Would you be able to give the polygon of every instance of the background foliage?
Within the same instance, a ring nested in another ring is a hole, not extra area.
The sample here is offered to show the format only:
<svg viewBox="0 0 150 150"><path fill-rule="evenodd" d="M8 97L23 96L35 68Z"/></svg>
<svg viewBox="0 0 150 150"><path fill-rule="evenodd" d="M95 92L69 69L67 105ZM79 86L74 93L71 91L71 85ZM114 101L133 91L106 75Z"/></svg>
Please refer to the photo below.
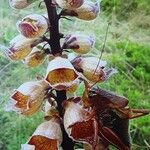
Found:
<svg viewBox="0 0 150 150"><path fill-rule="evenodd" d="M119 94L126 96L129 100L129 106L137 108L146 108L150 109L150 65L149 61L150 55L150 8L149 10L150 1L146 0L104 0L101 2L102 8L101 15L96 20L88 22L73 19L73 21L63 20L61 23L61 31L68 34L68 29L70 33L78 31L93 35L96 37L96 45L92 52L92 54L100 55L100 51L103 43L108 22L111 22L105 50L102 59L108 60L110 66L115 66L118 70L118 74L105 83L98 86L114 91ZM0 51L0 130L0 150L18 150L21 143L25 143L36 127L42 120L42 111L32 117L26 118L22 116L18 116L16 113L3 111L13 89L17 88L21 84L34 78L38 74L43 76L46 69L47 63L34 69L28 68L21 63L23 62L12 62L4 57ZM44 4L40 10L38 7L39 2L38 2L24 10L19 11L13 10L10 8L7 0L1 0L0 11L0 43L7 45L8 43L17 33L15 24L17 20L30 13L45 13ZM138 150L147 150L150 142L150 115L142 118L131 121L131 133L133 140L133 149Z"/></svg>

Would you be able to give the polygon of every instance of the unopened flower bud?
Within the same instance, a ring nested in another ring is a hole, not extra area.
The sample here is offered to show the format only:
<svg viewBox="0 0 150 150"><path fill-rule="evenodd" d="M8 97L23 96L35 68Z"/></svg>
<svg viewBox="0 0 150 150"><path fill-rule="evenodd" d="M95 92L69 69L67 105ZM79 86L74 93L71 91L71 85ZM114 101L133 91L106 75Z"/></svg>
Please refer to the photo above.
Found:
<svg viewBox="0 0 150 150"><path fill-rule="evenodd" d="M82 6L78 8L75 10L73 11L78 15L76 17L80 19L87 20L92 20L96 18L100 10L99 4L98 3L94 3L90 1L85 1Z"/></svg>
<svg viewBox="0 0 150 150"><path fill-rule="evenodd" d="M81 54L85 54L89 52L93 46L94 44L94 39L90 36L75 34L70 34L72 35L68 35L65 40L63 47L65 49L71 49L75 52Z"/></svg>
<svg viewBox="0 0 150 150"><path fill-rule="evenodd" d="M32 45L38 40L36 39L28 39L21 35L16 36L14 39L13 38L10 42L10 44L9 48L5 49L5 55L12 60L21 60L25 58L32 50Z"/></svg>
<svg viewBox="0 0 150 150"><path fill-rule="evenodd" d="M94 115L94 111L92 110L88 110L83 108L83 107L80 103L80 99L78 96L76 99L72 98L68 100L66 100L63 104L65 110L64 119L64 125L65 129L69 136L71 138L75 141L80 142L87 143L93 147L93 148L96 146L98 138L98 125L96 121L96 119Z"/></svg>
<svg viewBox="0 0 150 150"><path fill-rule="evenodd" d="M56 0L56 2L61 8L66 9L74 9L79 7L83 4L84 0Z"/></svg>
<svg viewBox="0 0 150 150"><path fill-rule="evenodd" d="M43 63L46 57L46 53L44 51L40 51L42 50L36 47L34 47L30 54L23 60L23 63L30 67L35 67Z"/></svg>
<svg viewBox="0 0 150 150"><path fill-rule="evenodd" d="M32 3L38 0L9 0L9 3L11 7L17 9L21 9L25 8L31 4Z"/></svg>
<svg viewBox="0 0 150 150"><path fill-rule="evenodd" d="M48 20L44 16L36 14L33 14L29 15L23 18L22 21L18 21L17 24L17 28L20 33L24 36L28 38L35 38L45 35L43 34L47 31L48 27Z"/></svg>
<svg viewBox="0 0 150 150"><path fill-rule="evenodd" d="M78 76L78 75L73 66L68 59L60 57L56 57L51 61L50 61L47 69L46 78L45 78L48 83L49 83L52 88L59 90L65 90L69 88L76 80Z"/></svg>
<svg viewBox="0 0 150 150"><path fill-rule="evenodd" d="M24 147L27 145L32 145L36 148L32 150L57 150L59 149L62 142L62 134L60 126L60 122L59 118L57 118L53 117L50 121L42 122L44 123L40 124L28 141L27 144L22 145L22 150L27 150Z"/></svg>
<svg viewBox="0 0 150 150"><path fill-rule="evenodd" d="M95 82L93 83L105 81L107 79L113 74L116 73L116 70L112 68L113 69L106 68L106 66L107 62L105 61L99 60L99 58L93 57L77 57L79 58L75 58L72 62L73 66L78 70L82 72L82 74L91 82Z"/></svg>
<svg viewBox="0 0 150 150"><path fill-rule="evenodd" d="M45 120L49 121L53 116L54 118L54 116L59 118L59 114L58 110L56 110L55 106L53 106L48 102L50 101L46 101L44 109L45 114L44 119L45 117ZM51 99L53 99L52 97Z"/></svg>
<svg viewBox="0 0 150 150"><path fill-rule="evenodd" d="M17 89L14 92L11 96L10 99L11 97L10 103L12 104L11 109L18 112L19 113L25 115L31 115L38 111L44 99L46 90L48 88L48 84L43 80L39 81L33 81L27 82L23 84Z"/></svg>

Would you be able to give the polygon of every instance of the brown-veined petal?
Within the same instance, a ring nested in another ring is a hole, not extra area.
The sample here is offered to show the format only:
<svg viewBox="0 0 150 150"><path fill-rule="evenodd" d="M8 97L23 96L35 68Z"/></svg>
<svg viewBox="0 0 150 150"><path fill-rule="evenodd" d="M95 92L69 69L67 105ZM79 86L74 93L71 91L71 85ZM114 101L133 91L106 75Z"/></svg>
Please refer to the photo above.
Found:
<svg viewBox="0 0 150 150"><path fill-rule="evenodd" d="M29 145L34 145L35 147L35 149L33 150L58 150L62 142L62 134L60 126L60 122L59 118L53 117L51 120L44 122L37 127L37 128L27 143ZM24 148L23 145L22 148ZM26 147L26 144L25 145Z"/></svg>
<svg viewBox="0 0 150 150"><path fill-rule="evenodd" d="M83 4L84 0L56 0L56 2L61 8L66 9L75 9L79 7Z"/></svg>
<svg viewBox="0 0 150 150"><path fill-rule="evenodd" d="M38 0L9 0L9 3L12 8L18 9L22 9L27 7L32 3Z"/></svg>
<svg viewBox="0 0 150 150"><path fill-rule="evenodd" d="M93 83L100 82L107 80L111 75L112 75L117 72L116 69L110 68L108 68L106 67L107 63L106 61L99 60L99 58L95 57L79 57L75 58L72 62L73 66L78 70L82 72L82 74L91 82L95 82Z"/></svg>
<svg viewBox="0 0 150 150"><path fill-rule="evenodd" d="M51 61L50 61L47 69L46 78L45 78L48 83L49 83L52 88L59 90L65 90L69 88L78 78L78 75L74 68L68 59L60 57L56 57Z"/></svg>
<svg viewBox="0 0 150 150"><path fill-rule="evenodd" d="M66 92L67 94L71 94L75 93L80 83L79 79L78 81L77 79L75 83L74 81L73 83L67 90L66 88Z"/></svg>
<svg viewBox="0 0 150 150"><path fill-rule="evenodd" d="M14 39L13 38L10 42L10 44L9 48L6 48L5 51L4 50L6 56L12 60L21 60L25 58L32 50L32 47L37 40L38 42L38 39L28 39L21 35L16 36Z"/></svg>
<svg viewBox="0 0 150 150"><path fill-rule="evenodd" d="M65 109L64 120L64 125L65 129L69 136L71 138L76 141L80 142L87 143L92 147L95 148L95 147L97 143L98 137L98 125L96 120L95 113L93 110L88 110L83 108L83 107L80 103L80 99L79 97L77 98L73 98L65 101L63 105Z"/></svg>
<svg viewBox="0 0 150 150"><path fill-rule="evenodd" d="M49 86L44 80L40 80L42 81L33 81L27 82L23 84L17 89L14 92L11 96L10 98L11 98L10 102L12 105L12 110L16 111L21 114L24 115L31 115L38 111L41 106L44 99L46 90Z"/></svg>
<svg viewBox="0 0 150 150"><path fill-rule="evenodd" d="M23 63L30 67L35 67L41 64L45 61L46 57L46 53L37 47L34 47L31 52L23 61Z"/></svg>
<svg viewBox="0 0 150 150"><path fill-rule="evenodd" d="M99 12L100 12L100 7L98 2L96 3L89 1L85 1L82 6L78 8L75 10L73 11L78 15L76 17L80 19L86 20L89 21L87 20L92 20L96 18L97 17Z"/></svg>
<svg viewBox="0 0 150 150"><path fill-rule="evenodd" d="M94 44L94 38L90 36L83 35L77 34L70 34L72 35L68 35L65 39L64 43L63 48L67 49L71 49L75 52L81 54L85 54L89 52L93 46Z"/></svg>
<svg viewBox="0 0 150 150"><path fill-rule="evenodd" d="M48 19L45 19L47 18L41 15L36 14L32 14L30 15L29 15L25 17L20 21L17 22L17 28L20 33L27 38L37 38L44 35L48 28Z"/></svg>

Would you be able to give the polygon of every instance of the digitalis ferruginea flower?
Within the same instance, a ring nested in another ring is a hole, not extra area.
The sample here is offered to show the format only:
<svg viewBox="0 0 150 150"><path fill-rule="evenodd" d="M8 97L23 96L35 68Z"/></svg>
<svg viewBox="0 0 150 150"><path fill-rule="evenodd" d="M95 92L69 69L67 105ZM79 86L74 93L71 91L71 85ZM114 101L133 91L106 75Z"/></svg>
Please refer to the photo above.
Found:
<svg viewBox="0 0 150 150"><path fill-rule="evenodd" d="M47 17L40 15L36 14L32 14L30 15L29 15L25 17L20 21L17 22L17 28L20 33L24 36L28 38L37 38L44 35L48 28L48 19L45 18Z"/></svg>
<svg viewBox="0 0 150 150"><path fill-rule="evenodd" d="M62 142L62 134L60 126L60 122L59 118L55 117L54 116L51 120L43 122L44 123L40 124L32 135L29 140L26 144L22 144L22 146L21 150L27 150L26 147L27 147L31 148L28 150L56 150L60 149L60 146Z"/></svg>
<svg viewBox="0 0 150 150"><path fill-rule="evenodd" d="M11 96L10 99L9 106L11 103L11 109L9 110L13 110L19 113L19 114L26 115L31 115L38 111L41 106L45 96L46 91L49 86L44 80L39 80L41 81L33 81L27 82L23 84L17 89L14 92Z"/></svg>
<svg viewBox="0 0 150 150"><path fill-rule="evenodd" d="M63 46L64 49L71 49L75 52L81 54L85 54L89 52L93 46L94 44L94 38L90 36L83 35L77 34L72 34L68 35L65 39Z"/></svg>
<svg viewBox="0 0 150 150"><path fill-rule="evenodd" d="M97 132L98 134L98 125L96 120L94 111L93 110L89 110L84 108L83 107L80 102L81 98L79 97L75 98L70 98L70 99L65 101L63 104L65 110L64 117L64 125L65 129L69 136L71 138L75 141L84 143L88 143L89 146L93 148L97 145L98 137Z"/></svg>
<svg viewBox="0 0 150 150"><path fill-rule="evenodd" d="M38 0L9 0L9 3L12 8L18 9L22 9L27 7L32 3Z"/></svg>
<svg viewBox="0 0 150 150"><path fill-rule="evenodd" d="M75 10L75 12L79 15L75 16L80 19L87 20L91 20L95 19L100 11L100 7L98 3L94 3L90 1L85 1L82 6Z"/></svg>
<svg viewBox="0 0 150 150"><path fill-rule="evenodd" d="M38 39L30 39L23 37L25 36L19 35L17 36L10 41L10 45L9 47L4 50L6 51L4 51L6 56L12 60L21 60L25 58L32 50L32 47L34 44Z"/></svg>
<svg viewBox="0 0 150 150"><path fill-rule="evenodd" d="M34 47L31 52L27 57L23 59L23 63L30 67L35 67L43 63L46 58L46 53L37 47Z"/></svg>
<svg viewBox="0 0 150 150"><path fill-rule="evenodd" d="M78 75L73 66L68 59L60 57L55 57L54 59L50 61L48 67L47 66L47 71L45 79L50 85L53 89L61 90L65 90L69 88L78 78Z"/></svg>
<svg viewBox="0 0 150 150"><path fill-rule="evenodd" d="M112 75L117 72L116 70L112 68L108 68L106 67L107 63L106 61L99 60L99 58L95 57L78 57L73 60L72 61L73 66L82 73L85 77L87 79L91 82L97 83L95 82L101 82L106 80Z"/></svg>
<svg viewBox="0 0 150 150"><path fill-rule="evenodd" d="M83 4L84 0L56 0L56 2L61 8L66 9L75 9L79 7Z"/></svg>

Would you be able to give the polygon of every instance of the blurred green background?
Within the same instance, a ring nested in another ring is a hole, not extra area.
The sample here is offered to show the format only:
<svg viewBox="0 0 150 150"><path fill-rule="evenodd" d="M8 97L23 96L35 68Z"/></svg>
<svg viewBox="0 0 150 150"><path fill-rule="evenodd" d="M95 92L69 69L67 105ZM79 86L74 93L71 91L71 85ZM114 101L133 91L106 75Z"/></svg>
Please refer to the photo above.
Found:
<svg viewBox="0 0 150 150"><path fill-rule="evenodd" d="M72 21L65 20L61 20L61 32L66 34L78 31L95 36L96 40L95 48L90 52L99 56L100 54L105 36L108 22L111 22L108 35L105 51L102 58L108 61L109 65L118 69L118 73L105 83L98 85L105 89L111 90L119 94L126 96L129 100L129 106L136 108L145 108L150 109L150 7L150 0L103 0L101 3L101 13L97 19L89 22L76 19ZM12 91L24 82L34 79L36 75L44 75L46 69L47 63L35 68L30 69L23 65L22 62L12 62L4 57L0 50L0 150L19 150L21 143L25 143L38 124L43 121L42 113L38 113L31 117L18 116L15 112L5 112L4 109L7 102ZM31 13L45 13L44 4L42 8L38 8L39 1L37 2L26 9L22 10L14 10L9 7L8 0L1 0L0 7L0 44L5 45L18 33L16 29L15 23L24 16ZM146 150L150 149L150 116L146 116L141 118L130 121L130 130L132 138L133 150Z"/></svg>

